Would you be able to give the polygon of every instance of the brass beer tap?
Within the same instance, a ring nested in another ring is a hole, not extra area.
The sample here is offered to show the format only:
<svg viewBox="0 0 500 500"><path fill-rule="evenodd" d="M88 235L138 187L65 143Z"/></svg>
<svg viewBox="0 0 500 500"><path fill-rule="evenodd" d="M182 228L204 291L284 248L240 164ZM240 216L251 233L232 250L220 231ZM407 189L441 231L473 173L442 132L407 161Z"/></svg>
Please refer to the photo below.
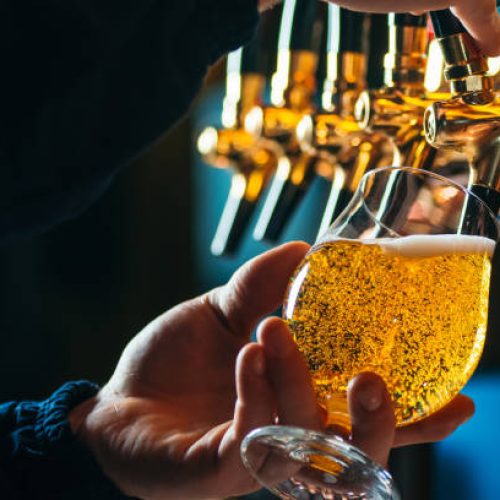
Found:
<svg viewBox="0 0 500 500"><path fill-rule="evenodd" d="M248 45L229 54L227 58L226 81L226 89L221 118L223 128L207 127L200 135L197 142L198 149L206 163L219 168L232 169L231 185L228 197L210 249L214 255L227 255L232 253L238 248L256 206L277 164L277 151L270 142L257 141L253 135L244 129L245 119L249 111L262 102L266 81L266 59L275 50L277 34L277 12L270 11L262 16L255 38Z"/></svg>
<svg viewBox="0 0 500 500"><path fill-rule="evenodd" d="M322 235L341 211L345 208L364 173L377 165L384 157L384 146L387 142L381 134L371 133L361 130L354 116L354 108L359 95L366 87L367 45L370 18L366 15L340 8L330 3L328 15L327 54L327 68L321 102L323 108L320 112L304 117L298 126L297 133L303 151L310 152L316 156L316 173L331 180L331 190L317 236Z"/></svg>
<svg viewBox="0 0 500 500"><path fill-rule="evenodd" d="M470 175L469 188L476 194L497 214L500 208L500 93L495 88L494 78L488 74L488 61L477 48L472 38L454 15L448 9L430 14L445 61L445 77L450 82L451 96L448 100L435 103L428 108L425 117L425 133L430 144L437 148L457 150L465 154L470 166Z"/></svg>
<svg viewBox="0 0 500 500"><path fill-rule="evenodd" d="M304 116L313 112L315 107L313 101L316 88L316 76L326 4L312 0L285 0L279 38L276 71L271 80L271 106L258 106L249 112L245 121L245 129L259 140L272 141L280 151L276 172L272 180L269 191L254 230L254 239L275 242L280 236L291 214L300 201L314 174L314 156L301 151L296 135L297 125Z"/></svg>
<svg viewBox="0 0 500 500"><path fill-rule="evenodd" d="M415 16L408 14L389 14L389 50L384 59L385 76L383 89L363 92L356 105L355 115L361 128L383 133L390 138L394 146L394 156L392 164L398 166L411 166L417 168L430 168L434 160L435 150L427 144L423 131L424 113L429 104L436 100L436 96L428 93L425 88L425 79L427 59L428 33L427 28L427 15Z"/></svg>

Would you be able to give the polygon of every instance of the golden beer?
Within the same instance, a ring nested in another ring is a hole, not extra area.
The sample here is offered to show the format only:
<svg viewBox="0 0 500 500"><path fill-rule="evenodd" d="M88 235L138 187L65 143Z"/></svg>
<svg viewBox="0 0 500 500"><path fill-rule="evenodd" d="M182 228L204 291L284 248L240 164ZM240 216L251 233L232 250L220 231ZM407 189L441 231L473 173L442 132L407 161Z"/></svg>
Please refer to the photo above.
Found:
<svg viewBox="0 0 500 500"><path fill-rule="evenodd" d="M494 241L478 236L454 235L418 235L392 239L368 240L335 240L313 248L298 268L289 288L284 306L284 316L295 339L309 366L319 403L328 411L328 424L348 424L346 392L349 379L363 371L372 371L383 377L394 402L397 424L402 425L414 422L442 407L458 393L473 373L481 356L486 334L491 263Z"/></svg>

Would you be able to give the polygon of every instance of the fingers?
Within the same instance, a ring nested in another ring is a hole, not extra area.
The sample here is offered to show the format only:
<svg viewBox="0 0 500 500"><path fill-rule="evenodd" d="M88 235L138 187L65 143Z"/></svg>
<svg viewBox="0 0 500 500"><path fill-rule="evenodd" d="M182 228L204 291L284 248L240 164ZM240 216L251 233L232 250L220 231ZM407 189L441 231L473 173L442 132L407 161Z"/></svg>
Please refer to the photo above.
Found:
<svg viewBox="0 0 500 500"><path fill-rule="evenodd" d="M291 336L285 323L280 318L269 318L262 323L258 332L258 338L264 349L268 377L273 390L279 423L283 425L289 425L303 427L307 429L321 429L323 418L319 410L309 373L304 358L297 348Z"/></svg>
<svg viewBox="0 0 500 500"><path fill-rule="evenodd" d="M284 322L277 318L269 318L262 323L258 332L260 344L247 344L239 353L236 370L237 401L234 420L234 429L236 442L240 441L251 431L259 427L275 424L276 415L280 424L297 426L309 429L318 429L322 427L323 416L319 410L308 370L302 355L298 350Z"/></svg>
<svg viewBox="0 0 500 500"><path fill-rule="evenodd" d="M468 396L459 395L445 407L423 420L411 425L402 427L395 430L395 420L391 400L384 383L377 375L369 373L362 373L350 382L348 395L349 407L352 424L352 443L360 448L377 462L386 465L391 447L398 447L416 444L440 441L447 437L474 414L474 403Z"/></svg>
<svg viewBox="0 0 500 500"><path fill-rule="evenodd" d="M444 439L456 430L461 425L471 418L474 413L475 409L473 401L468 397L464 395L459 395L442 409L428 417L414 424L398 429L396 433L394 444L397 447L427 442L434 442Z"/></svg>
<svg viewBox="0 0 500 500"><path fill-rule="evenodd" d="M262 323L258 333L260 344L249 344L242 349L238 358L237 369L237 383L238 401L235 414L235 436L238 442L251 431L259 427L274 424L276 414L280 424L315 429L322 429L323 416L317 404L307 367L284 322L277 318L270 318ZM383 381L378 375L364 372L354 378L349 385L348 402L352 425L352 442L380 464L386 465L391 448L443 440L474 414L474 403L467 396L459 395L441 410L419 422L396 430L392 403Z"/></svg>
<svg viewBox="0 0 500 500"><path fill-rule="evenodd" d="M227 285L208 293L207 298L211 305L218 310L231 330L236 334L244 336L254 329L257 323L262 317L276 309L281 303L291 276L310 247L305 243L297 242L283 245L261 255L250 261L238 270Z"/></svg>
<svg viewBox="0 0 500 500"><path fill-rule="evenodd" d="M238 356L236 371L237 401L235 412L234 426L236 435L239 439L243 439L249 432L259 427L273 424L275 409L274 400L271 388L267 380L266 373L266 364L264 350L261 345L253 343L243 347Z"/></svg>
<svg viewBox="0 0 500 500"><path fill-rule="evenodd" d="M482 50L485 55L492 56L500 55L500 16L497 11L496 4L496 0L481 0L477 1L461 0L460 2L456 2L456 6L452 8L453 12L460 18L464 26L475 39L478 45Z"/></svg>
<svg viewBox="0 0 500 500"><path fill-rule="evenodd" d="M348 401L352 425L352 440L354 445L360 448L374 460L384 466L387 462L390 450L393 445L395 432L395 419L391 400L383 381L379 376L372 373L362 373L349 382Z"/></svg>
<svg viewBox="0 0 500 500"><path fill-rule="evenodd" d="M245 435L256 428L274 424L276 414L280 424L294 425L309 428L318 428L320 421L314 396L306 367L283 322L275 318L264 324L260 332L261 344L251 344L243 348L237 363L237 383L238 401L236 407L234 426L235 431L232 449L233 453ZM260 446L255 444L246 451L246 458L252 465L253 470L258 472L259 478L269 485L277 485L298 471L301 467L283 458L282 453L275 453L266 446Z"/></svg>
<svg viewBox="0 0 500 500"><path fill-rule="evenodd" d="M466 396L459 395L445 407L432 415L414 424L395 429L395 420L391 400L382 379L375 374L363 373L354 378L349 385L348 399L352 425L352 440L354 445L360 448L379 464L386 465L391 448L443 440L452 433L472 416L474 412L474 402Z"/></svg>
<svg viewBox="0 0 500 500"><path fill-rule="evenodd" d="M254 343L243 346L239 353L236 365L236 380L237 398L233 422L228 432L224 435L219 447L220 465L223 472L225 487L231 492L249 493L258 489L258 484L245 469L240 457L240 447L242 441L248 433L257 428L274 424L275 406L272 391L266 376L266 365L264 351L261 345ZM266 461L266 454L264 453L258 460Z"/></svg>

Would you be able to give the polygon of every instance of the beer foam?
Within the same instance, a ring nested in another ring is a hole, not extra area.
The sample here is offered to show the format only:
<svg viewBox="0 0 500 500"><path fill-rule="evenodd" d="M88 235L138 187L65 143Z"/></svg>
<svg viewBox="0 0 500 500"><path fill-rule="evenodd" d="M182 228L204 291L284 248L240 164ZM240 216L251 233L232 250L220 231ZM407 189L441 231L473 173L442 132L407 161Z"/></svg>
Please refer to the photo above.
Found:
<svg viewBox="0 0 500 500"><path fill-rule="evenodd" d="M468 235L412 235L399 238L383 238L379 240L367 240L365 243L376 244L389 253L412 258L437 256L447 254L486 254L492 257L495 249L495 241L485 237Z"/></svg>

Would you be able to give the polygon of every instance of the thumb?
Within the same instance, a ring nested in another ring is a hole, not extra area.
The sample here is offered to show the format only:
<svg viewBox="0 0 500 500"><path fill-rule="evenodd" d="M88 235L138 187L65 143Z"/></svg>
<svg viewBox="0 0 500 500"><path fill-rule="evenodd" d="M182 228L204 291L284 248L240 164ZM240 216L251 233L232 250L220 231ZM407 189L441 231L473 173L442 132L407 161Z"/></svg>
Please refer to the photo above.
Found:
<svg viewBox="0 0 500 500"><path fill-rule="evenodd" d="M220 314L232 332L238 335L246 335L254 329L260 319L274 310L282 303L285 292L292 274L309 249L309 245L302 242L294 242L280 246L253 259L240 268L226 285L208 293L207 300Z"/></svg>
<svg viewBox="0 0 500 500"><path fill-rule="evenodd" d="M349 409L352 425L352 436L353 444L361 449L379 464L386 465L395 435L395 419L391 400L383 381L379 376L372 373L364 372L355 377L349 385L348 397Z"/></svg>

